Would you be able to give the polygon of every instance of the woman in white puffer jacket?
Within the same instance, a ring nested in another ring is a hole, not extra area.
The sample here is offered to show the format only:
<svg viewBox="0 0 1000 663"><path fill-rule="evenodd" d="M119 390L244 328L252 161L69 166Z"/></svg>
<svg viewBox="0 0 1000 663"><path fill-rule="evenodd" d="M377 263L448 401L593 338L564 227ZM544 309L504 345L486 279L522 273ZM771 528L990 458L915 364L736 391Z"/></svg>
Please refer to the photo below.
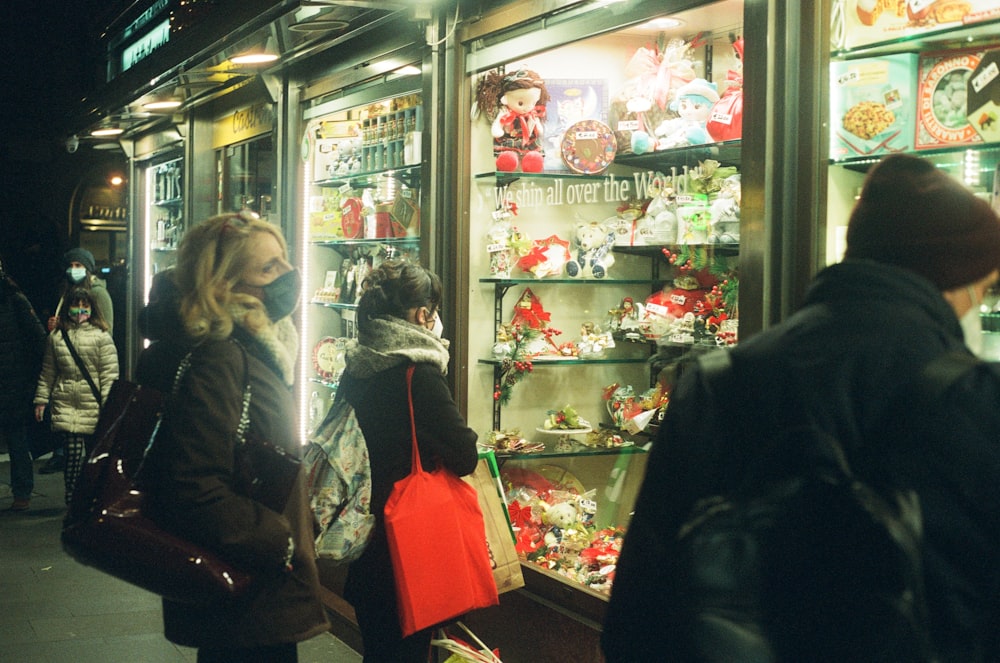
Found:
<svg viewBox="0 0 1000 663"><path fill-rule="evenodd" d="M63 433L66 462L64 479L66 504L70 502L74 486L83 466L86 450L90 447L102 406L119 374L117 351L107 326L89 291L79 288L71 291L66 300L69 304L62 308L55 328L49 335L34 399L36 420L42 421L46 404L51 408L52 430ZM91 386L73 355L71 344L93 382Z"/></svg>

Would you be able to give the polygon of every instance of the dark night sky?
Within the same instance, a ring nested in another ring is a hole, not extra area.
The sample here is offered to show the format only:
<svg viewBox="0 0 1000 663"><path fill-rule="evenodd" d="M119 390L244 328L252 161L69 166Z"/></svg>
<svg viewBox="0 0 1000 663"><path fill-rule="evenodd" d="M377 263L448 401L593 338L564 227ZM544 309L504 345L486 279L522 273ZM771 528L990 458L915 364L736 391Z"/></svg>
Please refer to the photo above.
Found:
<svg viewBox="0 0 1000 663"><path fill-rule="evenodd" d="M95 84L95 73L101 69L93 60L96 44L91 26L104 20L110 7L120 7L120 0L0 0L0 54L3 64L0 70L0 251L7 271L14 276L39 310L53 297L52 290L61 270L60 255L70 244L68 216L75 188L94 166L82 149L72 156L65 150L65 140L76 124L69 119L79 114L82 96ZM95 6L103 15L95 14Z"/></svg>
<svg viewBox="0 0 1000 663"><path fill-rule="evenodd" d="M93 81L95 42L88 26L95 15L94 6L113 4L94 0L3 0L0 4L0 53L3 59L2 79L3 91L0 97L0 139L12 139L15 143L24 132L48 134L61 129L60 125Z"/></svg>

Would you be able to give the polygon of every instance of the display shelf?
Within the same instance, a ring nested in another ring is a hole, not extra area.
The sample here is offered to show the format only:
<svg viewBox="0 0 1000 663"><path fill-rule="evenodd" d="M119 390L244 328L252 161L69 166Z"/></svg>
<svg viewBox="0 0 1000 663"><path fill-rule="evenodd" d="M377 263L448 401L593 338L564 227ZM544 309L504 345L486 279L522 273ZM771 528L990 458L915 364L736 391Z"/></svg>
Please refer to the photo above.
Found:
<svg viewBox="0 0 1000 663"><path fill-rule="evenodd" d="M649 361L649 357L604 357L596 358L562 357L547 358L543 357L532 357L531 361L534 367L562 366L564 367L591 364L641 364ZM477 363L496 366L504 364L505 358L480 358Z"/></svg>
<svg viewBox="0 0 1000 663"><path fill-rule="evenodd" d="M567 171L550 171L536 172L506 171L491 171L475 174L474 178L477 182L490 181L495 181L499 184L504 185L512 183L520 179L533 180L569 180L598 182L607 179L607 174L580 174Z"/></svg>
<svg viewBox="0 0 1000 663"><path fill-rule="evenodd" d="M624 246L615 246L611 249L618 253L648 257L663 256L663 249L678 249L686 247L700 249L711 250L721 255L725 255L734 256L739 254L740 245L737 243L706 243L702 244L674 244L652 245Z"/></svg>
<svg viewBox="0 0 1000 663"><path fill-rule="evenodd" d="M387 177L397 179L410 188L417 188L419 182L421 165L413 165L375 171L354 173L342 176L314 181L314 185L323 188L337 188L346 185L355 189L372 188L378 186L378 179Z"/></svg>
<svg viewBox="0 0 1000 663"><path fill-rule="evenodd" d="M308 383L319 385L334 390L338 387L339 383L321 379L316 377L312 377L308 378Z"/></svg>
<svg viewBox="0 0 1000 663"><path fill-rule="evenodd" d="M633 444L625 446L608 448L590 447L584 444L575 442L568 443L558 442L545 442L546 450L530 453L516 453L496 451L495 454L498 460L506 460L510 459L523 460L560 458L594 456L610 456L648 453L646 446Z"/></svg>
<svg viewBox="0 0 1000 663"><path fill-rule="evenodd" d="M648 152L640 155L636 154L617 155L613 163L642 169L663 171L672 167L696 167L701 160L712 159L718 161L723 165L740 165L741 159L742 141L738 140L710 143Z"/></svg>
<svg viewBox="0 0 1000 663"><path fill-rule="evenodd" d="M419 244L421 238L414 236L415 237L395 238L381 238L322 240L309 241L311 246L331 248L337 250L346 248L347 249L355 248L375 244L384 244L388 246L402 246Z"/></svg>
<svg viewBox="0 0 1000 663"><path fill-rule="evenodd" d="M849 59L898 53L965 48L996 42L1000 23L1000 17L969 24L965 23L957 23L952 27L931 31L900 36L900 38L875 42L854 47L836 48L830 52L833 59Z"/></svg>
<svg viewBox="0 0 1000 663"><path fill-rule="evenodd" d="M337 302L327 302L314 300L310 300L309 304L316 306L327 308L343 310L357 310L357 304Z"/></svg>
<svg viewBox="0 0 1000 663"><path fill-rule="evenodd" d="M608 278L602 279L590 278L586 279L578 278L535 278L531 277L517 278L495 277L481 277L478 282L485 283L492 283L498 286L505 286L509 287L520 284L571 284L591 286L596 285L648 285L655 282L649 279L624 279Z"/></svg>
<svg viewBox="0 0 1000 663"><path fill-rule="evenodd" d="M921 157L929 160L939 167L948 171L954 171L956 175L962 176L967 163L969 154L974 154L978 156L978 167L980 172L985 174L988 180L992 177L993 172L1000 161L1000 145L993 143L973 143L939 148L915 150L906 152L908 154ZM859 157L837 160L831 159L829 164L864 174L884 157L883 155L868 157Z"/></svg>

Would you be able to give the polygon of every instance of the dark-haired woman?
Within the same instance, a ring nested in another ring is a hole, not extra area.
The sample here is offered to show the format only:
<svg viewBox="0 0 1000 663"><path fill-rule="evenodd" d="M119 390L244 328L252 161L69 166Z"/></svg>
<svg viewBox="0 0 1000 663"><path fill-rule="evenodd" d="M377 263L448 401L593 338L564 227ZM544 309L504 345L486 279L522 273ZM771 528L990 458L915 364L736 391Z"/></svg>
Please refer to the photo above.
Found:
<svg viewBox="0 0 1000 663"><path fill-rule="evenodd" d="M368 445L372 476L372 511L376 516L376 529L363 555L350 566L344 595L355 608L363 640L366 663L424 663L428 658L431 635L430 629L402 638L398 618L393 569L384 528L383 508L395 482L410 474L412 448L406 380L407 366L415 364L412 389L416 431L423 465L429 468L441 464L459 476L473 473L477 463L476 434L466 424L453 399L446 378L449 355L447 342L441 339L440 305L442 285L437 275L414 263L394 260L384 262L366 276L357 313L359 339L347 348L346 368L337 393L351 402ZM447 551L442 551L441 564L447 564Z"/></svg>

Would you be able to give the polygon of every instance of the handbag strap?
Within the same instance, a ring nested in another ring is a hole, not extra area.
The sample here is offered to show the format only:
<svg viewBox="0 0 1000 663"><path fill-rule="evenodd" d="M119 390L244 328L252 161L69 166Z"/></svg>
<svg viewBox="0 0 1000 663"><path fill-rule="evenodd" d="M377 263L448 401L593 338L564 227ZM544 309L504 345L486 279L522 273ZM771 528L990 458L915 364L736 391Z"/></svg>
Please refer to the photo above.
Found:
<svg viewBox="0 0 1000 663"><path fill-rule="evenodd" d="M237 439L239 444L244 444L246 440L246 434L249 429L250 421L249 410L250 412L251 392L250 375L248 353L242 344L233 339L234 343L239 347L242 353L244 367L245 383L243 392L241 413L236 430ZM193 350L186 354L179 364L172 388L171 395L176 396L178 392L181 379L190 366L192 359Z"/></svg>
<svg viewBox="0 0 1000 663"><path fill-rule="evenodd" d="M103 401L100 392L72 342L65 327L60 329L63 338L77 366L81 371L91 390L99 406L103 405Z"/></svg>
<svg viewBox="0 0 1000 663"><path fill-rule="evenodd" d="M244 363L246 371L246 384L244 389L241 415L237 428L237 437L240 444L245 443L245 437L249 424L250 388L248 359L244 348ZM179 392L181 380L191 365L193 350L187 352L178 365L174 378L171 390L171 398L175 398ZM143 460L150 451L157 436L163 416L162 411L143 454ZM141 469L141 464L136 473Z"/></svg>
<svg viewBox="0 0 1000 663"><path fill-rule="evenodd" d="M417 441L412 393L412 379L415 369L415 365L411 363L407 368L406 377L408 403L411 428L412 446L412 459L411 474L417 474L423 472Z"/></svg>
<svg viewBox="0 0 1000 663"><path fill-rule="evenodd" d="M249 415L251 398L251 386L248 354L244 346L236 340L232 341L241 349L243 358L245 378L245 384L243 394L242 409L236 432L237 438L239 444L245 444L246 440L246 434L249 429L250 421Z"/></svg>

